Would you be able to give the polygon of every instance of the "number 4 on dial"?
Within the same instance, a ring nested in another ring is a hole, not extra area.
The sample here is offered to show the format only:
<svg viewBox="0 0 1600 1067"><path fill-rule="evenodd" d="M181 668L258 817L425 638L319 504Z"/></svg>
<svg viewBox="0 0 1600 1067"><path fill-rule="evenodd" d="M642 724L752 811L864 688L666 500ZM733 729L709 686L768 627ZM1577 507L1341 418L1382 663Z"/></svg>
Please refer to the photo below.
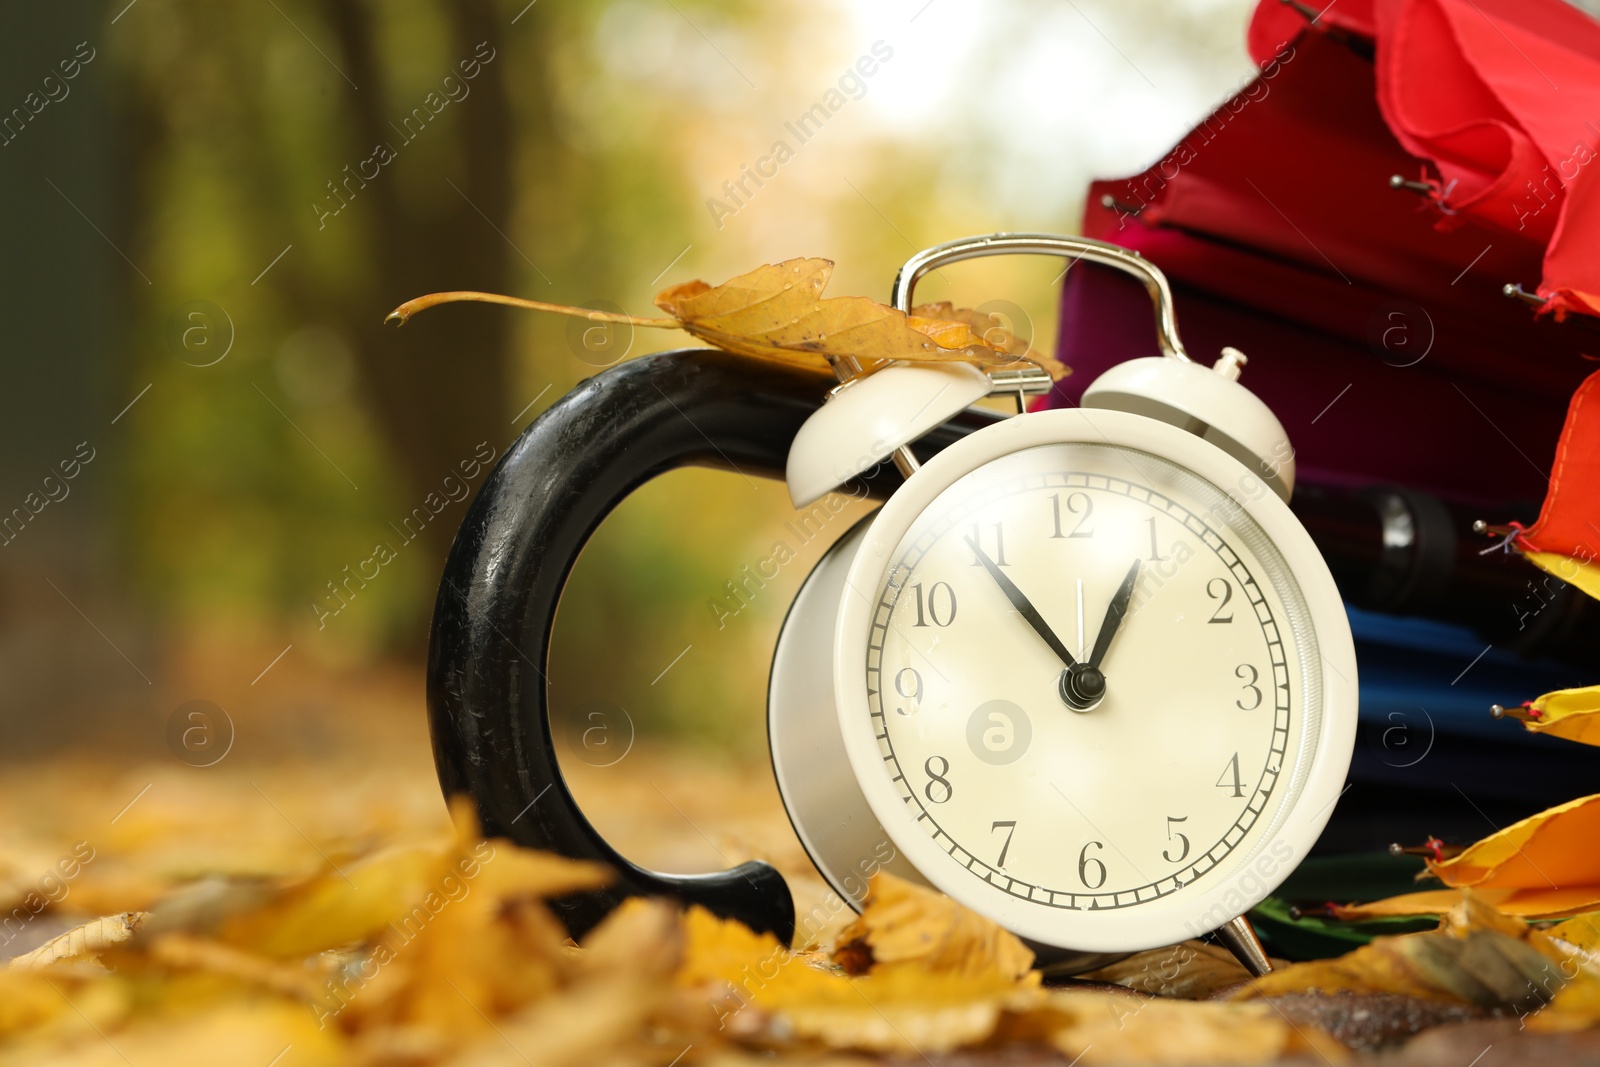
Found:
<svg viewBox="0 0 1600 1067"><path fill-rule="evenodd" d="M1231 789L1233 798L1243 798L1243 792L1239 764L1239 754L1236 751L1215 786L1221 788Z"/></svg>

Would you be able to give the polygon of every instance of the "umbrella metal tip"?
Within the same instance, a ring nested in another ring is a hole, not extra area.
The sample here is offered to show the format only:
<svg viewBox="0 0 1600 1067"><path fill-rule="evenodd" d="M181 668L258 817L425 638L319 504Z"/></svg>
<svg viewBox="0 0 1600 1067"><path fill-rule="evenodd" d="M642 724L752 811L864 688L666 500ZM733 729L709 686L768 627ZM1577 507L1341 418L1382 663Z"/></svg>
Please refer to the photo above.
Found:
<svg viewBox="0 0 1600 1067"><path fill-rule="evenodd" d="M1506 714L1506 710L1504 706L1497 703L1490 706L1490 713L1493 718L1498 719L1504 718Z"/></svg>
<svg viewBox="0 0 1600 1067"><path fill-rule="evenodd" d="M1405 854L1405 850L1403 846L1397 842L1388 845L1388 853L1392 856L1401 856Z"/></svg>
<svg viewBox="0 0 1600 1067"><path fill-rule="evenodd" d="M1406 183L1406 179L1401 174L1394 174L1389 179L1389 186L1393 189L1398 189L1404 187Z"/></svg>

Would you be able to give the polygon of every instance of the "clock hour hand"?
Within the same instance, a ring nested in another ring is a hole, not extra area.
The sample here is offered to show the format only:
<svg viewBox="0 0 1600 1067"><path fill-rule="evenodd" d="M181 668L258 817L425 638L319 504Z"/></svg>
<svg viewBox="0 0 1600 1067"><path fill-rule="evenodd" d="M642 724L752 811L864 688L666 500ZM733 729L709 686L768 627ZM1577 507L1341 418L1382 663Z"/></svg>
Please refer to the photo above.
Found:
<svg viewBox="0 0 1600 1067"><path fill-rule="evenodd" d="M1088 661L1090 667L1098 669L1108 651L1111 642L1126 614L1136 583L1141 561L1136 558L1110 602Z"/></svg>
<svg viewBox="0 0 1600 1067"><path fill-rule="evenodd" d="M971 547L979 561L998 585L1018 614L1022 616L1069 669L1076 666L1078 661L1051 629L1039 612L1023 593L982 550L975 538L967 537L965 542Z"/></svg>

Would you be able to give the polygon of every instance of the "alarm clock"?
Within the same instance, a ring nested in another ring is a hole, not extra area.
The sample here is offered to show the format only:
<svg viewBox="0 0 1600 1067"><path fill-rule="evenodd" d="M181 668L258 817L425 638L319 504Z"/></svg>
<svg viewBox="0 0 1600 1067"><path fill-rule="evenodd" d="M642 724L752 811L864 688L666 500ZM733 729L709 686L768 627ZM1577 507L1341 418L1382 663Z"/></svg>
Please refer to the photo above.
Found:
<svg viewBox="0 0 1600 1067"><path fill-rule="evenodd" d="M767 712L773 771L798 839L840 898L858 907L877 868L938 889L1024 938L1047 970L1081 972L1136 951L1213 933L1256 974L1270 967L1244 916L1305 858L1334 809L1352 756L1357 704L1355 653L1341 599L1324 560L1286 503L1294 484L1294 456L1279 420L1238 381L1246 358L1230 348L1210 367L1192 360L1180 340L1166 278L1138 253L1092 240L1041 234L998 234L952 242L916 255L895 279L893 304L909 311L918 278L944 264L994 254L1049 254L1100 263L1136 276L1153 298L1158 354L1117 364L1088 387L1079 408L1025 412L1024 396L1050 387L1044 372L988 372L967 363L898 362L868 371L843 360L831 385L816 374L704 352L671 353L619 365L581 385L533 423L485 483L453 545L436 605L429 659L429 704L437 764L446 793L472 795L488 832L616 868L614 887L556 902L570 930L582 933L629 894L670 895L789 939L796 921L784 880L764 862L698 876L650 872L621 857L585 819L560 776L542 673L561 587L585 540L614 505L649 477L691 462L784 477L798 509L853 481L886 502L828 550L799 590L776 642ZM972 405L994 392L1017 392L1019 414L1007 418Z"/></svg>

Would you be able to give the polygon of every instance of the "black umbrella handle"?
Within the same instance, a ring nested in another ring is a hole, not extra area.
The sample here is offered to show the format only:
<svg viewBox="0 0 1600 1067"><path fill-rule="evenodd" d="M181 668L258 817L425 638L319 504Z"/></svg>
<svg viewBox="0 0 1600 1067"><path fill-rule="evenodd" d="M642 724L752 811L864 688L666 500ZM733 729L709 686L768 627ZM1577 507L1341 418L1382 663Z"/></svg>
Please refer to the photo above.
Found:
<svg viewBox="0 0 1600 1067"><path fill-rule="evenodd" d="M432 623L426 684L436 766L446 795L472 797L486 833L572 858L604 862L618 873L611 888L557 900L557 912L575 937L591 928L626 897L640 895L675 897L788 940L795 929L793 902L783 877L767 863L751 862L718 874L680 875L648 871L621 857L582 814L560 772L549 717L546 676L553 621L560 594L580 551L606 515L638 486L666 471L689 465L733 468L745 474L782 478L791 441L836 381L821 373L759 363L713 350L668 352L620 364L580 384L530 424L490 474L469 509L447 559ZM988 419L969 414L926 437L918 452L933 451ZM866 483L875 496L886 496L901 480L888 463Z"/></svg>

